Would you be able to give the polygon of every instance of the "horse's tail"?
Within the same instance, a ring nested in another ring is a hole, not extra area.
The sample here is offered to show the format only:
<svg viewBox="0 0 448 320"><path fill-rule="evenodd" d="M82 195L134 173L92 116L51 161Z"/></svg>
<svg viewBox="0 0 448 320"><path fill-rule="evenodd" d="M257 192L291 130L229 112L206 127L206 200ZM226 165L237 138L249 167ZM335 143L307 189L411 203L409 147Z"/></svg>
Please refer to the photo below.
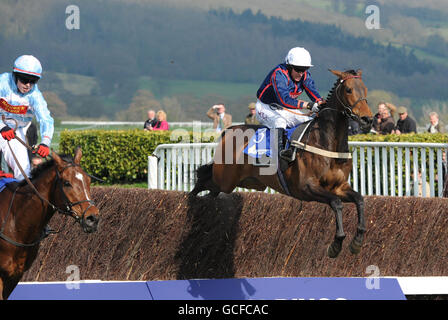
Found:
<svg viewBox="0 0 448 320"><path fill-rule="evenodd" d="M201 181L206 181L212 178L213 170L212 172L213 166L213 162L210 162L210 163L200 166L196 171L196 182Z"/></svg>

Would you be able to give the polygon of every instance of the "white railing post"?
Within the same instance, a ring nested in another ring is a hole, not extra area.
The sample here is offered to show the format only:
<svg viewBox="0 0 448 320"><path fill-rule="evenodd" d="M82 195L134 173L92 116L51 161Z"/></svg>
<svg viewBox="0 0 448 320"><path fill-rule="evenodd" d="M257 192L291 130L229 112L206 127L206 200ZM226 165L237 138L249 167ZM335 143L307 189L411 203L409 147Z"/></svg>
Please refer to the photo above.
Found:
<svg viewBox="0 0 448 320"><path fill-rule="evenodd" d="M148 156L148 189L157 189L157 185L158 177L157 178L158 172L158 160L156 156Z"/></svg>

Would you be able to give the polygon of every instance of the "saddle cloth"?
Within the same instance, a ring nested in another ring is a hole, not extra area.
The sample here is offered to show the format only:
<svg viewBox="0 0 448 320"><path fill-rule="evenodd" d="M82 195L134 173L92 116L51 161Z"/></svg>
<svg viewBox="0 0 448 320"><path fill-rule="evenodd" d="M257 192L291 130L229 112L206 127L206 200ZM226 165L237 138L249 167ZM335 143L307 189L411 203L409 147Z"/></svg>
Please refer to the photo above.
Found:
<svg viewBox="0 0 448 320"><path fill-rule="evenodd" d="M1 178L0 181L0 192L2 192L6 186L8 184L13 182L17 182L17 180L13 178Z"/></svg>
<svg viewBox="0 0 448 320"><path fill-rule="evenodd" d="M270 137L270 129L264 126L260 126L250 140L243 152L249 156L255 158L267 157L271 157L272 152L271 148ZM296 141L300 142L303 136L303 134L308 127L311 122L312 121L308 121L291 128L287 128L285 131L287 138L287 142L285 147L288 148L291 141Z"/></svg>

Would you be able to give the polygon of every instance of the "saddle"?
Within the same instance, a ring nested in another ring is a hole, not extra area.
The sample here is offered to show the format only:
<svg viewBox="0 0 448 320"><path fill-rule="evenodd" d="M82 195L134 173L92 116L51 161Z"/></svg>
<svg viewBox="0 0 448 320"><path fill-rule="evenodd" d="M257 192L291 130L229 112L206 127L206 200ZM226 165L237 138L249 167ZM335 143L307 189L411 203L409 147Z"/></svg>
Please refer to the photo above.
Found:
<svg viewBox="0 0 448 320"><path fill-rule="evenodd" d="M255 130L255 133L244 150L244 153L253 158L258 159L252 164L255 166L269 166L272 159L272 148L270 138L270 129L261 125L256 126L251 126L251 128ZM299 125L295 127L285 129L285 136L282 138L286 141L285 145L285 149L289 148L291 145L294 146L294 142L301 142L304 135L312 120L310 120ZM283 161L287 163L284 159Z"/></svg>
<svg viewBox="0 0 448 320"><path fill-rule="evenodd" d="M9 184L17 182L17 180L13 178L8 178L10 177L6 178L7 177L3 178L0 178L0 192L2 192L5 188Z"/></svg>

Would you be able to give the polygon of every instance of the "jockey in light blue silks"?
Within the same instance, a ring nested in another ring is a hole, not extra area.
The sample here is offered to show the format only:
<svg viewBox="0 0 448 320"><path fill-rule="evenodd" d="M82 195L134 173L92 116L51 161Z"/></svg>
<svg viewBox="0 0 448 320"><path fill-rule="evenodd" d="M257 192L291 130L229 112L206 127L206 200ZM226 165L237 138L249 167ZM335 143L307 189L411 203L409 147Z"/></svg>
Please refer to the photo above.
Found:
<svg viewBox="0 0 448 320"><path fill-rule="evenodd" d="M41 78L42 72L42 66L38 59L30 55L22 55L14 61L13 73L4 73L0 75L0 132L2 137L0 139L0 149L3 153L5 160L12 170L16 179L20 180L24 178L14 159L7 142L8 140L11 147L26 175L29 176L31 170L30 161L26 147L21 144L17 139L14 139L16 135L24 141L27 127L35 116L40 128L41 142L36 151L40 156L44 158L48 156L50 151L50 146L54 129L54 121L50 114L45 100L37 85L37 81ZM3 115L7 118L12 118L16 120L18 124L17 130L14 133L15 122L10 120L6 121L6 124L1 121Z"/></svg>
<svg viewBox="0 0 448 320"><path fill-rule="evenodd" d="M319 105L324 102L316 88L314 82L308 69L312 67L310 54L305 48L299 47L295 47L290 50L285 58L285 62L278 65L270 71L257 91L256 116L257 120L263 125L271 129L275 129L278 139L278 146L280 157L288 161L293 161L293 149L283 150L283 138L285 133L285 129L294 127L304 122L312 119L312 114L319 112ZM299 99L299 97L304 91L313 103L310 103Z"/></svg>

